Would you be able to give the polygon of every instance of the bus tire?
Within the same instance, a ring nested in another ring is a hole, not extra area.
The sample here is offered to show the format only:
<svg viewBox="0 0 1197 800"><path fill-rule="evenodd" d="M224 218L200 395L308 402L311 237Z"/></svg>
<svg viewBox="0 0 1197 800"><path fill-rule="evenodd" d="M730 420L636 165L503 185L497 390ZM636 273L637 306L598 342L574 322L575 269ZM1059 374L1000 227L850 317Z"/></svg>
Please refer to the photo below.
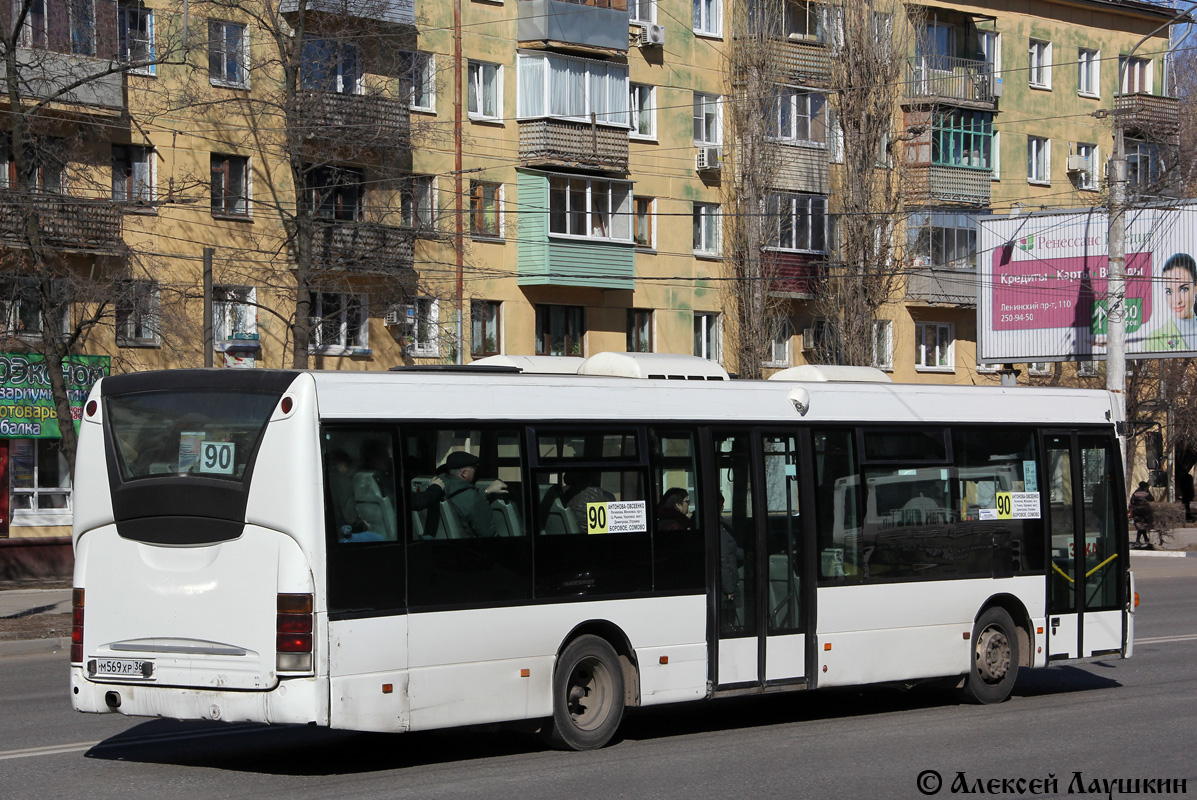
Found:
<svg viewBox="0 0 1197 800"><path fill-rule="evenodd" d="M555 748L580 751L602 748L614 736L623 716L625 691L623 671L617 652L605 639L592 635L583 635L569 643L561 654L553 676L553 715L544 732L546 741Z"/></svg>
<svg viewBox="0 0 1197 800"><path fill-rule="evenodd" d="M990 704L1004 702L1010 695L1017 677L1020 656L1017 629L1010 615L1003 608L994 606L988 609L978 618L972 634L971 669L966 679L963 691L966 699L979 704Z"/></svg>

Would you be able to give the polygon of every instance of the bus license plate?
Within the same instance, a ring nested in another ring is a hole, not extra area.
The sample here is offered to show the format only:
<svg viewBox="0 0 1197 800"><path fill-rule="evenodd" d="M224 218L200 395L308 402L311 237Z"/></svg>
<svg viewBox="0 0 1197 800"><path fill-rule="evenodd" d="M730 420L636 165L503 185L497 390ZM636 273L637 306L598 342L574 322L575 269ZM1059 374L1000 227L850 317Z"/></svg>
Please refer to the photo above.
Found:
<svg viewBox="0 0 1197 800"><path fill-rule="evenodd" d="M118 677L140 679L151 679L153 676L154 662L150 660L102 658L96 660L94 674L98 677Z"/></svg>

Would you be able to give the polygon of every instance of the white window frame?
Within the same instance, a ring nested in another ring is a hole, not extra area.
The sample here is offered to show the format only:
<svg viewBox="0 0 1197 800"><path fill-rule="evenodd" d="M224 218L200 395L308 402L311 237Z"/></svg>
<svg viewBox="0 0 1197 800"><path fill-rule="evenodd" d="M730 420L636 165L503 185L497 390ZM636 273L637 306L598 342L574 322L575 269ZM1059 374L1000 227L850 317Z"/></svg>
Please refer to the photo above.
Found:
<svg viewBox="0 0 1197 800"><path fill-rule="evenodd" d="M249 28L244 24L224 20L208 19L209 80L212 85L243 89L249 87ZM242 74L236 79L229 77L229 59L227 50L228 34L232 30L240 31L240 38L236 45L235 61ZM212 67L213 46L218 40L220 47L221 67L217 74L213 74ZM220 39L213 38L218 31Z"/></svg>
<svg viewBox="0 0 1197 800"><path fill-rule="evenodd" d="M427 52L412 52L408 54L411 65L410 77L411 89L409 96L409 110L428 113L436 113L436 84L435 55ZM421 88L424 96L422 103L417 100L417 88Z"/></svg>
<svg viewBox="0 0 1197 800"><path fill-rule="evenodd" d="M232 185L232 176L230 167L228 186L222 183L221 208L211 208L212 216L227 218L243 218L250 217L252 213L252 174L250 158L230 154L218 153L210 153L211 157L221 158L225 160L231 165L235 161L242 165L242 172L240 184L237 188ZM233 192L234 187L242 191L243 208L231 210L227 209L228 199L238 196Z"/></svg>
<svg viewBox="0 0 1197 800"><path fill-rule="evenodd" d="M315 354L328 355L360 355L369 353L368 331L369 327L368 306L368 296L363 293L312 291L310 295L310 315L312 324L310 334L309 351ZM335 343L324 341L324 318L326 314L336 314L339 329ZM351 333L358 339L358 344L350 344L351 334L350 327L352 322L349 317L350 307L355 301L359 315L357 331ZM336 297L339 304L339 308L326 310L323 303L327 297Z"/></svg>
<svg viewBox="0 0 1197 800"><path fill-rule="evenodd" d="M872 367L889 372L893 372L893 320L873 320L872 327L873 342Z"/></svg>
<svg viewBox="0 0 1197 800"><path fill-rule="evenodd" d="M692 0L693 16L692 14L693 31L696 35L719 38L722 34L722 15L721 0Z"/></svg>
<svg viewBox="0 0 1197 800"><path fill-rule="evenodd" d="M1077 361L1077 366L1076 368L1078 377L1096 377L1099 375L1098 360L1086 360L1082 359Z"/></svg>
<svg viewBox="0 0 1197 800"><path fill-rule="evenodd" d="M771 193L768 198L767 202L770 215L775 215L777 220L777 228L769 245L770 249L789 252L812 253L826 253L828 249L828 197L821 195L794 193ZM820 249L815 247L816 221L821 221L823 245ZM800 246L799 232L804 226L806 233L806 247ZM789 242L783 241L783 234L787 227L782 220L788 220Z"/></svg>
<svg viewBox="0 0 1197 800"><path fill-rule="evenodd" d="M40 339L43 321L38 302L36 281L31 278L16 278L5 282L2 287L4 299L0 301L0 335L36 340ZM65 336L69 332L70 320L70 304L64 304L58 332Z"/></svg>
<svg viewBox="0 0 1197 800"><path fill-rule="evenodd" d="M309 63L307 47L321 41L328 44L328 63L317 65L323 75L304 74L301 68L300 86L307 91L316 90L355 95L364 92L361 49L357 45L334 38L328 38L313 34L305 37L302 44L301 67L306 68ZM352 53L352 59L345 58L347 53ZM310 80L318 85L306 85ZM316 77L322 77L324 81L316 81Z"/></svg>
<svg viewBox="0 0 1197 800"><path fill-rule="evenodd" d="M503 66L500 64L472 59L468 61L467 76L468 115L471 120L489 122L502 122L503 116L502 100L504 95L503 88ZM485 76L489 70L493 70L493 113L486 113L486 103L487 97Z"/></svg>
<svg viewBox="0 0 1197 800"><path fill-rule="evenodd" d="M1101 57L1100 50L1085 48L1078 48L1078 94L1085 97L1100 99L1100 69Z"/></svg>
<svg viewBox="0 0 1197 800"><path fill-rule="evenodd" d="M154 42L154 11L137 0L123 0L118 3L117 27L118 49L118 60L124 63L140 63L144 65L128 69L130 74L152 75L156 73ZM142 45L143 54L134 56L137 43Z"/></svg>
<svg viewBox="0 0 1197 800"><path fill-rule="evenodd" d="M435 230L438 224L437 191L436 177L431 175L412 175L404 180L404 184L400 194L401 222L403 226L424 231Z"/></svg>
<svg viewBox="0 0 1197 800"><path fill-rule="evenodd" d="M423 358L440 357L440 332L439 299L431 297L417 297L412 300L413 314L408 339L404 344L404 352L409 355Z"/></svg>
<svg viewBox="0 0 1197 800"><path fill-rule="evenodd" d="M633 223L634 219L633 184L627 181L578 175L549 174L549 222L548 235L552 238L624 243L634 243ZM574 206L579 199L574 186L585 183L584 209ZM577 216L582 215L582 227L585 233L580 234L569 232ZM563 220L566 230L552 230L559 220ZM565 181L564 193L554 187L554 183ZM564 206L556 205L564 198ZM606 211L601 210L605 203Z"/></svg>
<svg viewBox="0 0 1197 800"><path fill-rule="evenodd" d="M1119 91L1121 95L1134 94L1152 94L1154 83L1154 60L1147 58L1119 56Z"/></svg>
<svg viewBox="0 0 1197 800"><path fill-rule="evenodd" d="M1078 188L1096 192L1099 188L1100 170L1099 149L1098 144L1082 143L1076 143L1077 156L1086 156L1089 167L1083 174L1083 178L1078 180L1077 184Z"/></svg>
<svg viewBox="0 0 1197 800"><path fill-rule="evenodd" d="M70 44L70 52L75 55L92 57L96 55L96 34L97 16L94 0L65 0L68 11L69 22L68 37ZM46 5L48 9L52 7L49 0ZM85 12L80 15L79 11Z"/></svg>
<svg viewBox="0 0 1197 800"><path fill-rule="evenodd" d="M597 124L627 129L629 125L629 104L630 88L627 65L554 53L536 52L519 52L517 56L517 119L547 118L573 120L590 123L592 114ZM557 106L562 101L567 107Z"/></svg>
<svg viewBox="0 0 1197 800"><path fill-rule="evenodd" d="M829 10L828 5L810 0L787 0L782 7L782 31L789 39L824 42L828 40Z"/></svg>
<svg viewBox="0 0 1197 800"><path fill-rule="evenodd" d="M497 181L483 180L470 182L470 193L467 199L468 203L469 224L470 234L473 239L489 241L502 241L505 237L505 184ZM485 231L475 231L473 225L477 209L472 205L475 189L483 185L496 187L495 197L497 230L493 233Z"/></svg>
<svg viewBox="0 0 1197 800"><path fill-rule="evenodd" d="M694 241L694 255L709 257L721 255L722 219L721 206L716 203L693 202L693 218L696 223L695 227L696 241Z"/></svg>
<svg viewBox="0 0 1197 800"><path fill-rule="evenodd" d="M118 294L114 308L117 345L124 347L156 347L160 345L160 324L161 320L160 301L160 290L157 282L144 280L119 281Z"/></svg>
<svg viewBox="0 0 1197 800"><path fill-rule="evenodd" d="M798 87L787 86L779 89L775 101L775 105L770 117L773 138L783 143L822 147L827 147L827 126L828 106L825 93ZM821 136L816 136L816 128L821 129ZM805 126L805 133L801 130Z"/></svg>
<svg viewBox="0 0 1197 800"><path fill-rule="evenodd" d="M991 161L991 181L1000 181L1001 163L1000 155L1001 151L1000 131L993 131L991 141L990 159Z"/></svg>
<svg viewBox="0 0 1197 800"><path fill-rule="evenodd" d="M214 342L220 343L256 341L258 337L256 288L251 286L231 285L218 285L213 287L212 309Z"/></svg>
<svg viewBox="0 0 1197 800"><path fill-rule="evenodd" d="M1042 185L1050 185L1051 167L1051 139L1042 137L1027 136L1027 183Z"/></svg>
<svg viewBox="0 0 1197 800"><path fill-rule="evenodd" d="M793 327L788 318L780 321L779 327L773 336L770 345L769 359L762 365L770 368L785 368L792 365L792 349Z"/></svg>
<svg viewBox="0 0 1197 800"><path fill-rule="evenodd" d="M693 312L694 326L694 351L695 356L720 363L722 351L721 340L721 316L719 312Z"/></svg>
<svg viewBox="0 0 1197 800"><path fill-rule="evenodd" d="M1043 377L1052 375L1053 371L1052 362L1045 361L1041 362L1028 362L1028 375L1035 377Z"/></svg>
<svg viewBox="0 0 1197 800"><path fill-rule="evenodd" d="M721 146L723 121L722 114L722 99L719 95L700 92L694 92L692 101L694 129L694 145L699 146ZM708 139L709 129L713 127L714 139Z"/></svg>
<svg viewBox="0 0 1197 800"><path fill-rule="evenodd" d="M27 446L31 448L31 461L32 485L25 487L9 486L10 527L25 527L59 525L68 525L72 522L73 487L65 457L60 450L55 454L59 461L59 471L65 486L44 486L40 485L42 448L52 448L60 441L51 439L14 440L10 447L10 483L15 484L15 461L20 457L14 450ZM58 508L53 507L41 508L41 497L51 495L64 495L65 506ZM33 508L21 508L18 497L28 497ZM29 443L17 445L17 441Z"/></svg>
<svg viewBox="0 0 1197 800"><path fill-rule="evenodd" d="M634 242L639 249L655 250L657 233L656 216L657 198L641 195L632 195L632 234ZM637 237L640 218L637 201L647 201L648 236L644 242L639 241Z"/></svg>
<svg viewBox="0 0 1197 800"><path fill-rule="evenodd" d="M502 301L484 300L471 301L470 315L471 327L471 357L476 358L483 357L487 354L501 354L505 352L504 343L504 311ZM495 311L494 319L495 323L494 327L495 347L492 353L485 346L488 323L485 312L487 307L493 307ZM483 341L483 356L474 355L475 347L478 341L478 334L480 330Z"/></svg>
<svg viewBox="0 0 1197 800"><path fill-rule="evenodd" d="M156 196L156 165L155 150L151 145L113 145L112 168L113 172L112 201L119 203L152 204ZM119 163L116 156L118 149L123 150L128 157ZM118 185L118 168L123 168L125 174L120 176ZM141 166L141 176L137 175Z"/></svg>
<svg viewBox="0 0 1197 800"><path fill-rule="evenodd" d="M992 75L996 79L1001 77L1001 33L994 31L980 31L978 35L978 47L984 61L991 66Z"/></svg>
<svg viewBox="0 0 1197 800"><path fill-rule="evenodd" d="M1047 90L1052 90L1052 42L1043 40L1031 39L1028 48L1029 56L1028 85L1032 88Z"/></svg>
<svg viewBox="0 0 1197 800"><path fill-rule="evenodd" d="M954 362L955 340L953 323L925 322L916 322L916 328L915 367L917 372L954 372ZM929 327L937 330L935 352L929 353L926 344L926 331ZM946 348L946 353L942 350L939 343L943 337L937 334L941 332L946 332L946 337L949 342ZM940 364L941 360L947 363Z"/></svg>
<svg viewBox="0 0 1197 800"><path fill-rule="evenodd" d="M32 0L27 13L20 36L16 43L22 46L35 49L46 49L48 45L48 10L47 6L50 0ZM20 8L20 3L14 3L14 13Z"/></svg>
<svg viewBox="0 0 1197 800"><path fill-rule="evenodd" d="M656 118L656 87L650 84L630 83L629 88L628 115L629 137L633 139L656 140L657 135ZM647 130L641 130L641 123L642 119L647 122Z"/></svg>
<svg viewBox="0 0 1197 800"><path fill-rule="evenodd" d="M637 307L627 309L627 324L626 337L639 342L641 330L637 324L642 315L647 315L647 350L627 349L627 352L646 352L651 353L656 351L656 327L655 310Z"/></svg>
<svg viewBox="0 0 1197 800"><path fill-rule="evenodd" d="M627 5L630 23L652 24L656 22L657 18L657 0L629 0Z"/></svg>

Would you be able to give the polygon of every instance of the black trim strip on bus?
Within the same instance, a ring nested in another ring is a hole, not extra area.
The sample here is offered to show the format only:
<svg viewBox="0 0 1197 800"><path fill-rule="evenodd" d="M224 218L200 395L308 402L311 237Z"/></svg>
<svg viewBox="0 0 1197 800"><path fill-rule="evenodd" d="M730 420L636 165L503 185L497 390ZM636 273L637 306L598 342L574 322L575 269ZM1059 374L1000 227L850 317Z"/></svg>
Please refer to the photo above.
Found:
<svg viewBox="0 0 1197 800"><path fill-rule="evenodd" d="M405 609L388 610L348 611L329 612L329 620L335 620L407 615L455 611L554 605L570 603L603 602L624 600L657 599L664 597L705 597L706 589L653 592L612 593L558 597L527 598L515 600L411 606Z"/></svg>
<svg viewBox="0 0 1197 800"><path fill-rule="evenodd" d="M122 520L117 522L118 533L123 538L151 544L176 545L208 544L233 540L241 537L246 522L211 517L169 516L164 515Z"/></svg>

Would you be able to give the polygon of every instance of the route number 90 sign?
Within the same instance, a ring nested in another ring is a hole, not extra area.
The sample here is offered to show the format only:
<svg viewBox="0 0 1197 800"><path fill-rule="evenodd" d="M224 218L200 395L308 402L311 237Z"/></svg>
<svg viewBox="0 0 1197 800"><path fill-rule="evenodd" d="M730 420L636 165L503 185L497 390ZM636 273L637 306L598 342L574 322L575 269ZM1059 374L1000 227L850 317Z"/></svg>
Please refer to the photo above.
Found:
<svg viewBox="0 0 1197 800"><path fill-rule="evenodd" d="M233 474L235 447L235 443L229 442L203 441L200 445L199 469L200 473L229 475Z"/></svg>

